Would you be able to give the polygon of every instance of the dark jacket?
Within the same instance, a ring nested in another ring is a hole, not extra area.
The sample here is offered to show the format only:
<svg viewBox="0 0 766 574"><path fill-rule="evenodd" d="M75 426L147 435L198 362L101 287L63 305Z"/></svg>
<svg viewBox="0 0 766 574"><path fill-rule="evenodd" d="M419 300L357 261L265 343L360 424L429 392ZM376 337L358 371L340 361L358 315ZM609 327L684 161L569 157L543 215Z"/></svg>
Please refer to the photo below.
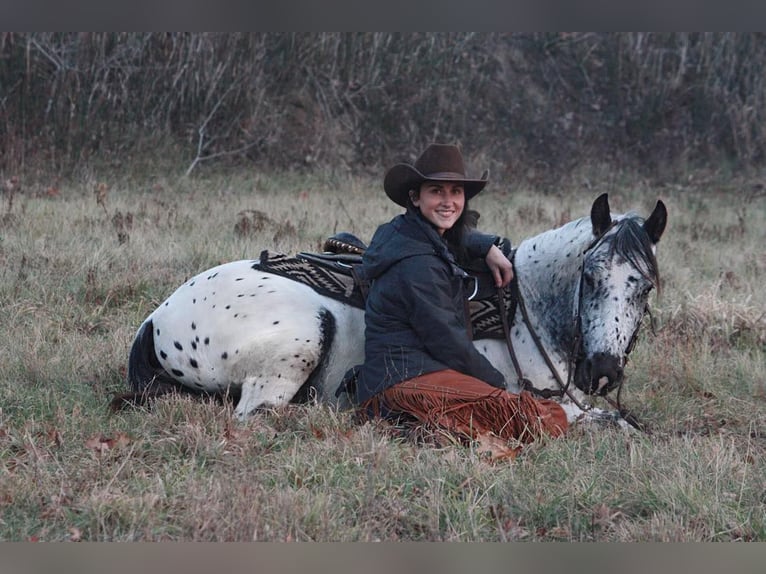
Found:
<svg viewBox="0 0 766 574"><path fill-rule="evenodd" d="M449 368L477 378L499 388L505 388L504 378L473 345L466 331L465 301L466 295L465 283L472 282L465 272L458 267L446 243L417 210L411 210L378 227L363 257L363 276L372 283L366 301L365 363L357 368L356 400L360 405L373 396L402 381L424 374ZM463 243L470 258L484 257L497 237L469 231Z"/></svg>

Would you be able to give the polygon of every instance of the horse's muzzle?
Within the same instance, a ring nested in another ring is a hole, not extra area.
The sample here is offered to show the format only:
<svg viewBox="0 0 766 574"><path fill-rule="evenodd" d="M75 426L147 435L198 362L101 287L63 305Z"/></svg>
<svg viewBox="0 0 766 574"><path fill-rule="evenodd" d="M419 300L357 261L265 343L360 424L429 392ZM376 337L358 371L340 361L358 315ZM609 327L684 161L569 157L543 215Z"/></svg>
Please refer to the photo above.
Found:
<svg viewBox="0 0 766 574"><path fill-rule="evenodd" d="M598 395L603 396L618 386L622 380L624 372L621 358L604 353L596 353L579 362L576 368L574 382L579 389L589 395Z"/></svg>

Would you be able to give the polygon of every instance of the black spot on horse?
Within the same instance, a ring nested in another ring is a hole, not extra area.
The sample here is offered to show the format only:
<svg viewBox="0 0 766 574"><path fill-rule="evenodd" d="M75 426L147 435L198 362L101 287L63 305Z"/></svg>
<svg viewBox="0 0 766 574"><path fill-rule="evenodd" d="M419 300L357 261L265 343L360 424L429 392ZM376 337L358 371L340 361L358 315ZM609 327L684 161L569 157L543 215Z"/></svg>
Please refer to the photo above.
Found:
<svg viewBox="0 0 766 574"><path fill-rule="evenodd" d="M180 342L176 341L174 343L174 347L180 351L184 349L183 348Z"/></svg>
<svg viewBox="0 0 766 574"><path fill-rule="evenodd" d="M274 325L280 324L279 323L278 319L277 321L274 321L273 324Z"/></svg>
<svg viewBox="0 0 766 574"><path fill-rule="evenodd" d="M205 337L204 342L205 345L209 345L210 340L209 337Z"/></svg>
<svg viewBox="0 0 766 574"><path fill-rule="evenodd" d="M167 359L167 353L162 350L161 349L160 354L161 358L163 359Z"/></svg>
<svg viewBox="0 0 766 574"><path fill-rule="evenodd" d="M191 346L195 351L197 348L196 342L192 341L191 344Z"/></svg>
<svg viewBox="0 0 766 574"><path fill-rule="evenodd" d="M184 375L184 373L183 372L175 368L171 370L172 374L173 374L178 377L183 377Z"/></svg>
<svg viewBox="0 0 766 574"><path fill-rule="evenodd" d="M222 359L225 360L228 358L228 354L227 352L223 352L221 356Z"/></svg>
<svg viewBox="0 0 766 574"><path fill-rule="evenodd" d="M190 364L193 368L197 369L198 367L198 362L193 358L191 359L190 360Z"/></svg>
<svg viewBox="0 0 766 574"><path fill-rule="evenodd" d="M191 325L192 330L196 330L196 326L195 322L192 322Z"/></svg>

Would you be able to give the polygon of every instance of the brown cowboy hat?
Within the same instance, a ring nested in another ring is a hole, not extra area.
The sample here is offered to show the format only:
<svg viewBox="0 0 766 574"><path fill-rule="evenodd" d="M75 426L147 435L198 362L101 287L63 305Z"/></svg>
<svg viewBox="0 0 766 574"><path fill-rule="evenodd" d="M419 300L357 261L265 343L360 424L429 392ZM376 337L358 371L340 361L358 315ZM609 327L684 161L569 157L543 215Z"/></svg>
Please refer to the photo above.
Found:
<svg viewBox="0 0 766 574"><path fill-rule="evenodd" d="M474 179L466 177L463 158L459 148L455 145L443 144L430 144L415 162L413 166L405 163L398 164L389 169L384 178L384 189L389 198L400 206L406 207L409 191L417 188L425 181L438 181L461 182L464 187L464 194L466 199L470 199L481 191L487 183L489 171L485 171L480 179Z"/></svg>

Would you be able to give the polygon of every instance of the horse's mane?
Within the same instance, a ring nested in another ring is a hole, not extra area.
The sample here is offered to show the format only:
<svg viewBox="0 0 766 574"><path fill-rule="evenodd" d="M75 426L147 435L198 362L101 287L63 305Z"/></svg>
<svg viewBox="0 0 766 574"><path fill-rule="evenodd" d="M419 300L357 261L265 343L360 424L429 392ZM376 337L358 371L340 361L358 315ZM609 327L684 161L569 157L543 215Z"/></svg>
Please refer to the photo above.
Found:
<svg viewBox="0 0 766 574"><path fill-rule="evenodd" d="M653 250L653 245L649 236L643 227L643 219L635 215L630 214L619 220L614 234L605 238L604 242L610 244L610 254L616 252L627 259L642 275L644 279L650 281L659 292L660 288L660 280L658 263Z"/></svg>

